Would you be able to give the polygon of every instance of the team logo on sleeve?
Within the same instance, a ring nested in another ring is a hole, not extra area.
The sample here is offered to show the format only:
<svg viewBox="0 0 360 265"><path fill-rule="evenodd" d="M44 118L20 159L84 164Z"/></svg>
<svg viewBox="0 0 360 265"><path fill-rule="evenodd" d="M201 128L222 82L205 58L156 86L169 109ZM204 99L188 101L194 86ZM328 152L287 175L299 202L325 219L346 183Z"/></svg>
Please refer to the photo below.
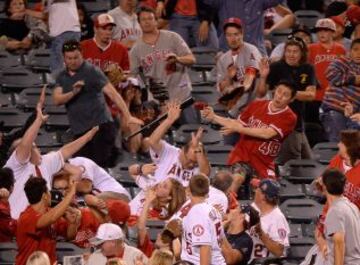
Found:
<svg viewBox="0 0 360 265"><path fill-rule="evenodd" d="M203 235L204 231L204 229L201 225L197 224L199 225L195 225L193 228L193 231L192 231L195 236L199 236Z"/></svg>
<svg viewBox="0 0 360 265"><path fill-rule="evenodd" d="M280 238L280 239L284 240L286 237L287 233L285 229L281 228L279 229L278 230L278 234Z"/></svg>

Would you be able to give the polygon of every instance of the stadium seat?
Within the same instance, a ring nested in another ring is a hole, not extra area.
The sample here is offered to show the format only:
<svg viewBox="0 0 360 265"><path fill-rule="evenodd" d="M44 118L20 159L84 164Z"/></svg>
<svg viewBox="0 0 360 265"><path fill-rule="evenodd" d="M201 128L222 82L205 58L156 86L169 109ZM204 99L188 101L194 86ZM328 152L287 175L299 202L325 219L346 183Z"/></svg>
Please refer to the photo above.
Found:
<svg viewBox="0 0 360 265"><path fill-rule="evenodd" d="M4 94L0 92L0 107L8 107L12 105L12 95L8 94Z"/></svg>
<svg viewBox="0 0 360 265"><path fill-rule="evenodd" d="M337 154L339 149L337 145L337 143L331 142L322 142L324 143L319 143L314 146L312 150L313 150L314 158L316 160L322 164L327 165L329 164L331 159Z"/></svg>
<svg viewBox="0 0 360 265"><path fill-rule="evenodd" d="M0 264L14 264L15 262L16 256L18 252L16 242L8 242L4 243L0 243Z"/></svg>
<svg viewBox="0 0 360 265"><path fill-rule="evenodd" d="M22 62L21 56L8 53L7 51L1 51L0 54L0 69L4 69L13 67L20 66Z"/></svg>
<svg viewBox="0 0 360 265"><path fill-rule="evenodd" d="M290 33L291 35L291 29L284 29L282 30L278 30L274 31L270 34L269 39L274 46L275 46L283 42L286 42L289 35Z"/></svg>
<svg viewBox="0 0 360 265"><path fill-rule="evenodd" d="M146 227L148 228L149 236L151 241L155 242L158 234L162 231L165 226L165 221L159 220L148 220L146 223Z"/></svg>
<svg viewBox="0 0 360 265"><path fill-rule="evenodd" d="M57 260L62 263L65 256L70 256L81 255L86 252L86 249L81 248L71 243L67 242L57 242L56 246Z"/></svg>
<svg viewBox="0 0 360 265"><path fill-rule="evenodd" d="M304 193L302 185L298 184L293 184L288 181L285 179L281 179L279 182L281 186L280 195L280 201L282 202L288 199L305 198L305 193Z"/></svg>
<svg viewBox="0 0 360 265"><path fill-rule="evenodd" d="M250 264L251 265L283 265L284 259L285 258L256 258L258 259L254 259Z"/></svg>
<svg viewBox="0 0 360 265"><path fill-rule="evenodd" d="M222 137L219 132L218 132L206 125L192 124L185 124L180 127L174 134L174 140L176 144L182 145L186 144L190 139L191 141L191 133L196 133L196 132L200 126L204 129L202 138L201 142L205 145L219 144L221 142L222 138Z"/></svg>
<svg viewBox="0 0 360 265"><path fill-rule="evenodd" d="M41 92L41 88L27 88L23 90L19 93L19 94L15 96L15 102L16 106L24 110L25 111L31 111L35 109L39 99ZM52 105L54 104L51 96L51 92L48 88L45 93L45 105L47 106Z"/></svg>
<svg viewBox="0 0 360 265"><path fill-rule="evenodd" d="M45 124L46 129L51 131L58 130L66 130L70 127L68 117L66 114L51 114L53 115L49 115L49 117Z"/></svg>
<svg viewBox="0 0 360 265"><path fill-rule="evenodd" d="M58 138L57 133L53 132L48 132L44 130L40 130L40 131L36 139L36 144L44 154L49 152L50 151L58 149L63 145L62 143L58 141Z"/></svg>
<svg viewBox="0 0 360 265"><path fill-rule="evenodd" d="M40 87L44 85L44 79L42 74L34 73L27 69L23 67L16 67L12 68L5 69L0 72L1 87L3 92L6 93L10 92L17 93L21 92L24 88Z"/></svg>
<svg viewBox="0 0 360 265"><path fill-rule="evenodd" d="M313 160L305 159L300 159L298 160L291 160L287 162L284 166L284 172L282 173L284 177L285 178L291 182L297 184L310 184L314 179L322 174L326 167L318 162Z"/></svg>
<svg viewBox="0 0 360 265"><path fill-rule="evenodd" d="M287 257L290 259L300 261L302 261L305 257L309 250L315 243L315 242L314 238L304 237L300 238L290 238L290 247L289 252Z"/></svg>
<svg viewBox="0 0 360 265"><path fill-rule="evenodd" d="M217 50L207 48L203 47L196 47L191 49L196 59L196 63L192 66L192 68L202 70L211 70L215 65L216 64L215 59L217 52Z"/></svg>
<svg viewBox="0 0 360 265"><path fill-rule="evenodd" d="M205 76L203 71L196 71L192 69L191 68L188 72L192 85L202 85L207 84L206 79L205 81Z"/></svg>
<svg viewBox="0 0 360 265"><path fill-rule="evenodd" d="M208 85L196 85L195 87L194 85L191 93L195 101L202 101L206 102L211 106L217 103L218 99L220 96L220 94L212 87Z"/></svg>
<svg viewBox="0 0 360 265"><path fill-rule="evenodd" d="M90 15L96 15L100 13L107 13L111 8L111 2L108 0L99 0L95 1L87 0L82 0L78 1L85 5L85 7L87 11Z"/></svg>
<svg viewBox="0 0 360 265"><path fill-rule="evenodd" d="M30 115L30 113L24 113L17 109L13 107L3 107L1 108L0 109L0 119L3 123L3 127L5 131L9 131L15 128L18 128L23 126Z"/></svg>
<svg viewBox="0 0 360 265"><path fill-rule="evenodd" d="M206 150L208 159L212 167L225 167L229 164L227 164L228 156L230 152L233 148L232 146L224 145L213 145L215 146L210 145L205 147Z"/></svg>
<svg viewBox="0 0 360 265"><path fill-rule="evenodd" d="M302 224L289 224L290 229L290 233L289 238L299 238L304 236L303 233Z"/></svg>
<svg viewBox="0 0 360 265"><path fill-rule="evenodd" d="M317 219L322 210L322 205L317 202L313 200L309 199L305 198L307 199L291 199L287 200L280 205L280 208L284 214L287 219L288 220L293 223L312 223L316 222Z"/></svg>
<svg viewBox="0 0 360 265"><path fill-rule="evenodd" d="M29 52L29 53L25 58L25 65L36 71L45 72L50 72L50 50L48 49L34 49Z"/></svg>
<svg viewBox="0 0 360 265"><path fill-rule="evenodd" d="M303 24L310 28L313 28L315 25L317 20L323 18L324 16L324 15L314 10L299 10L294 13L299 23Z"/></svg>

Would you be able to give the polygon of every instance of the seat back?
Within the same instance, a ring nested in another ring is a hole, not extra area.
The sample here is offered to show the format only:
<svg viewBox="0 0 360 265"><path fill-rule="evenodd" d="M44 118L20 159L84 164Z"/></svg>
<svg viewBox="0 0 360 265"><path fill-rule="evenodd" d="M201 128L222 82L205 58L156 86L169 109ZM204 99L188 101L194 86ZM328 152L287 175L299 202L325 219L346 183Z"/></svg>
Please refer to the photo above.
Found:
<svg viewBox="0 0 360 265"><path fill-rule="evenodd" d="M0 243L0 264L14 264L16 259L16 256L18 252L17 246L16 242L6 242L4 243Z"/></svg>
<svg viewBox="0 0 360 265"><path fill-rule="evenodd" d="M317 202L314 200L309 199L305 198L306 199L290 199L283 202L280 206L280 208L288 220L293 223L312 223L316 222L322 210L322 206Z"/></svg>

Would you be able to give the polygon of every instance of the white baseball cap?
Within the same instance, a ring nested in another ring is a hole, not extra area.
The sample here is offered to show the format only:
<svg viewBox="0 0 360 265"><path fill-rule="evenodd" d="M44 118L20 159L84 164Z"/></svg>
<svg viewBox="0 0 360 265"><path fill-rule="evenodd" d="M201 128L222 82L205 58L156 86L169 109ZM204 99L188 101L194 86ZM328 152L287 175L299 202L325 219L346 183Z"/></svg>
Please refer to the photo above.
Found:
<svg viewBox="0 0 360 265"><path fill-rule="evenodd" d="M138 79L133 77L128 77L126 81L121 83L120 85L119 83L120 88L125 88L131 84L132 85L138 87L140 87L140 83Z"/></svg>
<svg viewBox="0 0 360 265"><path fill-rule="evenodd" d="M322 29L330 30L335 32L336 31L336 27L335 23L332 19L328 18L322 18L324 19L319 19L316 23L315 27L315 31L318 31Z"/></svg>
<svg viewBox="0 0 360 265"><path fill-rule="evenodd" d="M116 26L116 24L112 16L108 14L104 13L99 15L95 18L94 23L96 27L103 27L109 25Z"/></svg>
<svg viewBox="0 0 360 265"><path fill-rule="evenodd" d="M105 241L114 240L120 240L118 239L124 240L125 237L123 232L121 228L117 225L112 223L105 223L100 225L97 231L95 238L91 239L90 242L94 245L99 245L105 242Z"/></svg>

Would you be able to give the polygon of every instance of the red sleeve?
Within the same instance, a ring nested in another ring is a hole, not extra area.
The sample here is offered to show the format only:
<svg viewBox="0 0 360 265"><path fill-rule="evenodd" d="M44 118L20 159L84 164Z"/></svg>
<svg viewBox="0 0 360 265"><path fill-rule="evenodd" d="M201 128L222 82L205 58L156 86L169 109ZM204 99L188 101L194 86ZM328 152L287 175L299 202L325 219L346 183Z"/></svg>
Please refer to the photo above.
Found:
<svg viewBox="0 0 360 265"><path fill-rule="evenodd" d="M123 56L121 57L123 57L121 65L121 68L124 70L129 70L130 68L129 56L127 48L125 47L121 44L120 44L122 47L123 52Z"/></svg>
<svg viewBox="0 0 360 265"><path fill-rule="evenodd" d="M340 155L338 154L334 156L330 161L330 164L329 162L328 168L331 168L340 169L338 170L343 171L343 161Z"/></svg>
<svg viewBox="0 0 360 265"><path fill-rule="evenodd" d="M314 48L316 47L312 45L314 44L310 44L308 47L308 61L310 64L314 64Z"/></svg>
<svg viewBox="0 0 360 265"><path fill-rule="evenodd" d="M246 125L248 123L248 119L252 116L254 111L257 107L261 101L260 100L256 100L250 103L249 104L239 116L238 119L243 125Z"/></svg>
<svg viewBox="0 0 360 265"><path fill-rule="evenodd" d="M150 258L155 248L154 245L154 243L150 240L148 232L145 237L144 242L142 245L138 244L138 248L148 257Z"/></svg>

